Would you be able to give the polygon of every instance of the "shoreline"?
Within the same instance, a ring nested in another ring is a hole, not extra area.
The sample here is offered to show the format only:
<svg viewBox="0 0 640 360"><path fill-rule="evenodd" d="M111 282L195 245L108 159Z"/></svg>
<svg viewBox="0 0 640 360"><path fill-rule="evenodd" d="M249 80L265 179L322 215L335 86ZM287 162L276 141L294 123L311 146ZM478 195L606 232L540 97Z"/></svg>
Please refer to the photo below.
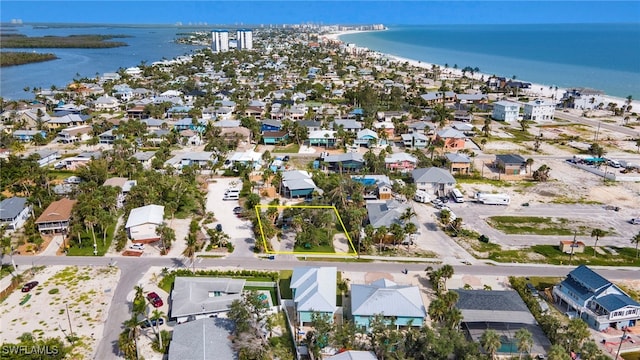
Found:
<svg viewBox="0 0 640 360"><path fill-rule="evenodd" d="M442 73L454 78L462 78L462 69L445 68L443 65L409 58L379 51L367 48L369 50L393 61L401 63L407 63L412 66L429 70L434 66L439 66L442 71ZM555 101L559 102L559 100L568 88L557 87L550 85L529 81L525 79L516 79L516 81L530 83L531 85L530 89L525 89L522 93L532 97L538 97L547 99L551 99L555 94ZM335 32L323 35L322 36L330 40L344 43L346 42L340 38L345 35L367 32L384 31L386 30L349 30ZM627 99L603 93L602 95L605 100L605 105L610 102L616 103L619 106L627 103ZM467 77L479 80L483 77L486 79L494 75L480 72L472 74L466 73ZM640 109L640 99L633 99L631 103L633 109Z"/></svg>

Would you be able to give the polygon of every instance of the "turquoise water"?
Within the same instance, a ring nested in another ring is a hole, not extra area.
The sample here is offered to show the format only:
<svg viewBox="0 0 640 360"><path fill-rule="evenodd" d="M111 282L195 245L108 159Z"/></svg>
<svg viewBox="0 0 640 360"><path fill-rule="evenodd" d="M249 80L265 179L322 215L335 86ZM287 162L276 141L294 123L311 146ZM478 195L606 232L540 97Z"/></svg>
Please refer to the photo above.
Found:
<svg viewBox="0 0 640 360"><path fill-rule="evenodd" d="M640 23L628 24L565 24L543 25L444 25L422 26L392 26L386 31L360 33L341 36L341 40L382 52L435 64L461 68L467 66L478 67L482 73L510 77L516 75L517 79L558 87L589 87L605 91L609 95L624 97L631 95L636 99L640 99Z"/></svg>

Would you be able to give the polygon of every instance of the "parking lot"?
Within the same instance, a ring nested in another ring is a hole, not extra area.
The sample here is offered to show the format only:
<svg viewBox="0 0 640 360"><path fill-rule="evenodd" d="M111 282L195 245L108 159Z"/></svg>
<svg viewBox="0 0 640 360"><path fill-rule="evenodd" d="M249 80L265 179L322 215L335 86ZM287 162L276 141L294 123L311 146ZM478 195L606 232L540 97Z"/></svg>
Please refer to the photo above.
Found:
<svg viewBox="0 0 640 360"><path fill-rule="evenodd" d="M234 208L240 206L238 200L223 200L224 196L225 190L229 188L241 188L242 183L240 179L236 178L216 178L208 186L207 200L206 207L207 212L213 212L214 216L216 220L212 223L204 225L209 228L215 228L218 223L222 226L222 231L229 235L229 241L234 245L234 252L228 256L241 257L249 257L254 255L253 248L255 244L254 236L250 221L239 218L232 212Z"/></svg>

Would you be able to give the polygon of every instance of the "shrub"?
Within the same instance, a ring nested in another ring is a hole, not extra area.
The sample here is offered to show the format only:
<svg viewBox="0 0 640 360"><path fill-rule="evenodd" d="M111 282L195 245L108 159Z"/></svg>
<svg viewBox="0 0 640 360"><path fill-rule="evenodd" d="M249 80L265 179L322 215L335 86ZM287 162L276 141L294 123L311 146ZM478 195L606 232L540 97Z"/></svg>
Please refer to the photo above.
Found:
<svg viewBox="0 0 640 360"><path fill-rule="evenodd" d="M59 293L59 289L58 288L55 288L51 289L47 292L52 295L54 294L58 294Z"/></svg>

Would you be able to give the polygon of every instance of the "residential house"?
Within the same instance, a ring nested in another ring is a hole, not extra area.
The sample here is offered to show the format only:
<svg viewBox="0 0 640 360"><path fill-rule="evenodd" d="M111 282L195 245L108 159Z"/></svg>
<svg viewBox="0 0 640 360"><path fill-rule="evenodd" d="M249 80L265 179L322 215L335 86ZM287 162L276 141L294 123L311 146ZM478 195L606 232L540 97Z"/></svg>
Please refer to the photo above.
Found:
<svg viewBox="0 0 640 360"><path fill-rule="evenodd" d="M101 144L113 144L116 139L121 138L121 135L117 135L113 134L114 130L115 129L110 129L98 135L100 145Z"/></svg>
<svg viewBox="0 0 640 360"><path fill-rule="evenodd" d="M496 291L478 290L455 290L459 296L455 306L462 313L462 323L460 327L472 341L479 342L482 335L485 331L491 329L497 332L501 338L501 345L497 350L498 356L510 357L516 350L507 344L518 343L514 336L517 330L524 328L532 334L532 343L528 352L532 358L536 358L540 355L545 355L552 345L517 292L513 290Z"/></svg>
<svg viewBox="0 0 640 360"><path fill-rule="evenodd" d="M412 177L417 187L417 190L423 190L430 194L433 194L437 196L446 196L455 185L456 181L448 170L435 167L431 167L429 168L419 168L412 171Z"/></svg>
<svg viewBox="0 0 640 360"><path fill-rule="evenodd" d="M559 249L564 253L569 254L571 254L584 253L586 244L580 241L562 240L564 241L560 241Z"/></svg>
<svg viewBox="0 0 640 360"><path fill-rule="evenodd" d="M200 133L204 132L207 125L207 120L201 119L196 119L196 121L189 117L185 117L180 119L175 122L173 126L174 130L178 131L187 130L191 130L196 131Z"/></svg>
<svg viewBox="0 0 640 360"><path fill-rule="evenodd" d="M32 207L27 203L27 198L23 197L13 197L4 199L0 203L0 226L6 226L6 230L16 230L22 227L31 214Z"/></svg>
<svg viewBox="0 0 640 360"><path fill-rule="evenodd" d="M502 155L496 155L495 166L505 174L514 175L522 174L521 173L526 167L526 160L521 156L517 154L506 154Z"/></svg>
<svg viewBox="0 0 640 360"><path fill-rule="evenodd" d="M417 132L413 132L415 133L401 134L402 142L403 140L403 145L407 148L413 149L417 149L426 148L429 142L429 138L424 134Z"/></svg>
<svg viewBox="0 0 640 360"><path fill-rule="evenodd" d="M597 90L585 88L573 88L566 91L560 101L565 107L573 108L575 109L592 110L598 108L602 104L607 105L608 103L604 92Z"/></svg>
<svg viewBox="0 0 640 360"><path fill-rule="evenodd" d="M120 189L120 193L118 195L116 199L116 207L119 209L123 207L126 199L126 195L130 192L133 187L137 185L137 180L130 180L126 178L122 177L114 177L106 179L102 186L109 186L116 187Z"/></svg>
<svg viewBox="0 0 640 360"><path fill-rule="evenodd" d="M378 122L373 124L374 128L378 131L380 138L384 141L380 141L385 145L388 143L385 141L388 139L393 139L395 135L395 125L391 122ZM383 134L386 134L386 139L384 135Z"/></svg>
<svg viewBox="0 0 640 360"><path fill-rule="evenodd" d="M447 128L437 132L436 136L436 140L442 141L444 145L442 146L446 150L451 150L464 149L466 140L466 136L461 132L457 130L451 128Z"/></svg>
<svg viewBox="0 0 640 360"><path fill-rule="evenodd" d="M58 133L57 138L59 142L66 143L72 143L81 141L85 141L91 138L92 127L88 125L80 125L63 129Z"/></svg>
<svg viewBox="0 0 640 360"><path fill-rule="evenodd" d="M393 224L403 225L405 221L400 219L405 211L411 207L408 203L402 203L396 200L371 200L366 202L366 207L368 215L368 223L377 229L383 226L388 229ZM415 216L414 218L409 221L415 221Z"/></svg>
<svg viewBox="0 0 640 360"><path fill-rule="evenodd" d="M145 169L150 169L152 164L152 162L155 157L156 152L154 151L138 151L133 154L132 157L139 161L142 165L144 170Z"/></svg>
<svg viewBox="0 0 640 360"><path fill-rule="evenodd" d="M221 120L212 124L214 127L223 128L237 128L241 126L241 122L238 120L233 120L230 119L226 120Z"/></svg>
<svg viewBox="0 0 640 360"><path fill-rule="evenodd" d="M263 120L261 123L261 133L267 132L271 132L280 131L282 127L282 122L278 120L274 120L268 119L267 120Z"/></svg>
<svg viewBox="0 0 640 360"><path fill-rule="evenodd" d="M244 116L247 117L252 117L256 119L257 120L261 120L264 114L264 109L257 107L248 106L244 111Z"/></svg>
<svg viewBox="0 0 640 360"><path fill-rule="evenodd" d="M347 350L334 355L324 359L331 360L378 360L378 358L373 351L349 350Z"/></svg>
<svg viewBox="0 0 640 360"><path fill-rule="evenodd" d="M567 313L581 318L596 330L602 331L612 327L618 330L640 324L640 304L632 298L616 285L584 265L580 265L569 273L565 280L553 288L553 296L555 301L561 309L566 309Z"/></svg>
<svg viewBox="0 0 640 360"><path fill-rule="evenodd" d="M179 142L184 145L193 146L197 146L202 145L203 140L199 133L197 131L191 130L187 129L189 130L183 130L179 132Z"/></svg>
<svg viewBox="0 0 640 360"><path fill-rule="evenodd" d="M143 119L148 116L145 112L145 106L143 105L137 105L127 109L127 117L130 119Z"/></svg>
<svg viewBox="0 0 640 360"><path fill-rule="evenodd" d="M35 222L35 224L41 234L56 234L58 233L67 234L70 225L72 210L77 202L76 200L71 200L67 198L52 202Z"/></svg>
<svg viewBox="0 0 640 360"><path fill-rule="evenodd" d="M499 101L493 104L492 118L495 120L502 121L509 123L518 121L520 108L519 104L508 101Z"/></svg>
<svg viewBox="0 0 640 360"><path fill-rule="evenodd" d="M474 104L485 103L488 101L488 96L485 94L480 93L476 94L456 94L456 100L460 102L461 104L465 104L474 103Z"/></svg>
<svg viewBox="0 0 640 360"><path fill-rule="evenodd" d="M475 134L475 130L473 125L469 123L459 122L455 122L450 126L454 129L461 132L466 136L474 136Z"/></svg>
<svg viewBox="0 0 640 360"><path fill-rule="evenodd" d="M37 155L38 159L37 161L39 166L42 167L46 166L53 163L60 158L60 154L59 154L58 150L37 150L39 151L35 151L32 155Z"/></svg>
<svg viewBox="0 0 640 360"><path fill-rule="evenodd" d="M350 177L354 181L362 183L365 187L365 191L374 188L374 191L366 193L364 196L365 200L390 200L393 196L392 183L388 176L384 175L354 175Z"/></svg>
<svg viewBox="0 0 640 360"><path fill-rule="evenodd" d="M73 157L65 158L61 161L65 166L67 170L76 170L82 166L86 166L89 162L93 160L102 158L102 154L99 150L94 152L84 152L77 155Z"/></svg>
<svg viewBox="0 0 640 360"><path fill-rule="evenodd" d="M136 243L151 243L161 239L156 231L158 226L163 223L164 213L164 206L158 205L148 205L141 207L132 209L125 225L125 228L131 240Z"/></svg>
<svg viewBox="0 0 640 360"><path fill-rule="evenodd" d="M370 323L376 315L381 315L386 324L390 324L393 322L397 328L404 327L422 327L427 314L419 288L413 285L400 285L388 279L381 278L369 284L351 284L351 312L353 316L353 321L355 325L368 331L370 330Z"/></svg>
<svg viewBox="0 0 640 360"><path fill-rule="evenodd" d="M12 137L17 140L21 142L31 142L35 139L34 138L38 133L44 139L45 139L47 134L46 131L42 130L16 130L12 132Z"/></svg>
<svg viewBox="0 0 640 360"><path fill-rule="evenodd" d="M435 124L424 121L417 121L419 122L415 122L408 124L408 128L410 133L420 133L429 135L433 135L434 133L434 125Z"/></svg>
<svg viewBox="0 0 640 360"><path fill-rule="evenodd" d="M322 123L321 121L309 120L302 120L296 122L301 126L302 126L306 127L309 133L322 130Z"/></svg>
<svg viewBox="0 0 640 360"><path fill-rule="evenodd" d="M242 152L237 152L233 153L228 159L232 165L238 163L253 168L254 170L258 170L262 167L263 163L262 157L262 153L255 152L252 150Z"/></svg>
<svg viewBox="0 0 640 360"><path fill-rule="evenodd" d="M455 110L454 113L454 121L468 122L472 122L473 116L469 111L463 110Z"/></svg>
<svg viewBox="0 0 640 360"><path fill-rule="evenodd" d="M312 179L312 177L308 172L300 170L293 170L289 171L282 172L282 179L280 193L285 197L290 198L311 197L314 191L321 192Z"/></svg>
<svg viewBox="0 0 640 360"><path fill-rule="evenodd" d="M386 168L392 171L403 172L413 171L416 167L418 161L416 157L404 152L394 153L388 155L385 159L385 164Z"/></svg>
<svg viewBox="0 0 640 360"><path fill-rule="evenodd" d="M322 160L326 165L329 170L339 172L357 172L364 167L365 161L362 154L355 152L350 152L352 153L347 153L332 155L325 156Z"/></svg>
<svg viewBox="0 0 640 360"><path fill-rule="evenodd" d="M179 324L173 327L168 354L168 360L183 360L187 359L214 360L237 360L238 356L231 339L233 338L233 331L235 324L231 319L214 317L215 318L204 318Z"/></svg>
<svg viewBox="0 0 640 360"><path fill-rule="evenodd" d="M243 142L247 144L251 142L251 134L252 136L251 130L244 127L227 128L223 127L220 131L220 135L225 141L227 143L235 144L239 142Z"/></svg>
<svg viewBox="0 0 640 360"><path fill-rule="evenodd" d="M183 323L187 321L196 320L224 314L229 310L233 301L242 300L242 292L244 288L246 280L242 279L207 277L176 277L170 299L171 303L170 318L176 319L178 323Z"/></svg>
<svg viewBox="0 0 640 360"><path fill-rule="evenodd" d="M117 109L120 105L119 101L115 98L108 95L104 95L96 99L92 104L94 109L97 110L106 110Z"/></svg>
<svg viewBox="0 0 640 360"><path fill-rule="evenodd" d="M554 119L556 104L542 99L537 99L528 102L524 106L524 119L534 121L550 121Z"/></svg>
<svg viewBox="0 0 640 360"><path fill-rule="evenodd" d="M310 131L308 135L308 140L309 146L318 146L331 147L335 147L336 143L336 131L322 130L316 131Z"/></svg>
<svg viewBox="0 0 640 360"><path fill-rule="evenodd" d="M67 114L62 116L56 117L52 117L47 123L47 127L50 129L68 128L77 126L86 125L89 116L85 115L73 114Z"/></svg>
<svg viewBox="0 0 640 360"><path fill-rule="evenodd" d="M423 101L428 105L432 106L436 104L446 103L450 103L455 101L456 97L456 93L452 91L440 92L442 91L432 91L434 92L429 92L425 94L420 95Z"/></svg>
<svg viewBox="0 0 640 360"><path fill-rule="evenodd" d="M184 152L175 154L174 156L165 162L165 165L171 165L177 169L181 169L187 166L197 166L201 168L206 168L210 167L211 163L215 161L215 157L213 152L203 151L194 151L192 152Z"/></svg>
<svg viewBox="0 0 640 360"><path fill-rule="evenodd" d="M378 135L375 131L368 129L365 129L358 131L356 135L356 139L354 139L354 145L370 147L374 147L378 145Z"/></svg>
<svg viewBox="0 0 640 360"><path fill-rule="evenodd" d="M410 113L405 111L379 111L381 112L377 112L377 120L381 122L391 122L395 119L400 120L403 116L406 117L410 117Z"/></svg>
<svg viewBox="0 0 640 360"><path fill-rule="evenodd" d="M289 139L289 135L288 132L284 131L275 131L271 132L264 132L262 135L262 139L264 144L267 145L276 145L287 144Z"/></svg>
<svg viewBox="0 0 640 360"><path fill-rule="evenodd" d="M332 130L336 130L336 131L341 127L346 132L351 133L355 133L359 132L362 128L362 124L359 122L355 120L349 119L337 119L339 120L334 120L334 121L331 126L332 126Z"/></svg>
<svg viewBox="0 0 640 360"><path fill-rule="evenodd" d="M449 171L454 174L469 174L471 168L471 164L472 164L471 160L467 155L458 153L446 153L445 156L449 164Z"/></svg>
<svg viewBox="0 0 640 360"><path fill-rule="evenodd" d="M290 285L293 295L293 299L297 316L297 323L302 326L311 322L313 313L316 313L328 315L331 322L337 309L336 303L337 287L337 267L294 267Z"/></svg>

